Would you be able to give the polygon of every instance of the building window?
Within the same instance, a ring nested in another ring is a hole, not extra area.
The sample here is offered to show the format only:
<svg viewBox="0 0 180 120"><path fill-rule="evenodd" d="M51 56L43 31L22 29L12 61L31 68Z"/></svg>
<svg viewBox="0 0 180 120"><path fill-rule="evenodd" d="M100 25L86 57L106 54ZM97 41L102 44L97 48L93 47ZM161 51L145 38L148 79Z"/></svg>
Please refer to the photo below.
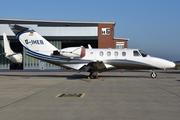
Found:
<svg viewBox="0 0 180 120"><path fill-rule="evenodd" d="M124 42L116 42L116 48L119 49L124 49Z"/></svg>

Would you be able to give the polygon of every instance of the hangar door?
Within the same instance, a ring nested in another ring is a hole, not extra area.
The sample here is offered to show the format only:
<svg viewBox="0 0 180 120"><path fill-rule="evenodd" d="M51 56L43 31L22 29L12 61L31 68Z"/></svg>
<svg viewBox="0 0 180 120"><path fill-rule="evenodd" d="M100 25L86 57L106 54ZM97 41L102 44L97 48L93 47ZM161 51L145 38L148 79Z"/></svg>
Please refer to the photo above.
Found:
<svg viewBox="0 0 180 120"><path fill-rule="evenodd" d="M26 51L24 47L23 52L23 68L26 69L37 69L41 70L56 69L60 69L60 66L55 65L39 60L34 58L27 55L26 56ZM61 48L61 41L49 41L49 42L59 49Z"/></svg>

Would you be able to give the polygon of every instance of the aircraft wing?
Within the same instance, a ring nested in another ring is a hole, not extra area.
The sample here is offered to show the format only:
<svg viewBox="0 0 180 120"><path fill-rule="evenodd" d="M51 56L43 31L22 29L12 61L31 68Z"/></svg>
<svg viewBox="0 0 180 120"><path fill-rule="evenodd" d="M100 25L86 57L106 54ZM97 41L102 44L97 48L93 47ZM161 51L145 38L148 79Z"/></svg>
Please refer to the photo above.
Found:
<svg viewBox="0 0 180 120"><path fill-rule="evenodd" d="M98 70L98 72L107 71L109 69L115 68L111 65L110 64L106 64L102 61L91 61L87 63L82 63L76 64L78 63L72 64L63 64L63 66L67 68L71 68L77 70L79 70L81 72L89 72L94 70Z"/></svg>
<svg viewBox="0 0 180 120"><path fill-rule="evenodd" d="M63 67L71 68L76 70L80 70L82 67L86 65L87 64L63 64Z"/></svg>
<svg viewBox="0 0 180 120"><path fill-rule="evenodd" d="M112 65L106 64L102 61L94 61L87 63L73 64L63 64L63 66L70 68L72 68L76 70L79 70L81 72L89 72L94 70L98 70L98 72L100 72L105 71L109 69L113 69L114 67Z"/></svg>

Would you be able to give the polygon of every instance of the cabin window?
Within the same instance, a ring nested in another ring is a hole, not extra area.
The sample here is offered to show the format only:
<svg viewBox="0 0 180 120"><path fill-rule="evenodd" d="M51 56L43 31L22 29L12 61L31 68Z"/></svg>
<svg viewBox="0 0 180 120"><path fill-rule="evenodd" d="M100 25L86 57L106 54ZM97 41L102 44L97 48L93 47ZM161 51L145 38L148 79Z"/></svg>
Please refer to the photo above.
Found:
<svg viewBox="0 0 180 120"><path fill-rule="evenodd" d="M107 53L107 56L111 56L111 52L109 50Z"/></svg>
<svg viewBox="0 0 180 120"><path fill-rule="evenodd" d="M139 52L137 51L133 51L133 55L136 56L140 56Z"/></svg>
<svg viewBox="0 0 180 120"><path fill-rule="evenodd" d="M103 56L104 54L101 50L99 54L101 56Z"/></svg>
<svg viewBox="0 0 180 120"><path fill-rule="evenodd" d="M122 56L126 56L126 52L122 52Z"/></svg>
<svg viewBox="0 0 180 120"><path fill-rule="evenodd" d="M116 56L118 56L118 52L116 50L114 54Z"/></svg>

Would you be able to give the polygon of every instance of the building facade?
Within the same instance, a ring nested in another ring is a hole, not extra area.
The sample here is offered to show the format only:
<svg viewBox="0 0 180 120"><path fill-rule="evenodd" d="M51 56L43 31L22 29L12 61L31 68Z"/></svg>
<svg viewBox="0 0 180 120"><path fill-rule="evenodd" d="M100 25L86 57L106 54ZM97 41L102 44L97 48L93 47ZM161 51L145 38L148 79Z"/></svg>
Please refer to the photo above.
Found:
<svg viewBox="0 0 180 120"><path fill-rule="evenodd" d="M3 38L2 34L6 32L11 47L14 52L19 52L23 54L23 63L18 65L10 62L3 56L1 54L0 59L0 69L11 69L9 70L18 69L24 69L22 70L31 69L38 69L42 70L47 69L60 69L60 67L41 61L31 57L27 56L25 50L19 41L11 30L8 24L16 24L21 25L28 26L35 30L36 31L51 43L59 49L67 47L78 46L82 46L87 47L88 43L89 45L90 43L93 48L120 48L118 49L127 48L128 46L128 39L122 38L115 38L114 36L114 32L115 22L89 22L61 21L39 20L32 20L12 19L0 19L0 54L4 52Z"/></svg>

